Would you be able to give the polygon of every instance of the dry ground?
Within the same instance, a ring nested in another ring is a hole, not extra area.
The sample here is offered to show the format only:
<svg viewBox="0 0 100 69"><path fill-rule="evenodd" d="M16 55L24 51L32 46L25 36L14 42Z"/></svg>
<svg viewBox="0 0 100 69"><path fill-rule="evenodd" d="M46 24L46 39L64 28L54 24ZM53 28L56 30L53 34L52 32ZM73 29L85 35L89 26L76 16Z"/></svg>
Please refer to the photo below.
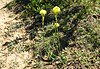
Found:
<svg viewBox="0 0 100 69"><path fill-rule="evenodd" d="M12 1L13 0L0 0L0 69L27 69L27 67L26 67L31 60L30 60L32 57L31 53L23 51L21 51L19 52L16 47L17 45L18 47L18 44L14 46L14 47L10 52L7 46L2 46L4 43L9 42L10 42L16 39L16 37L22 37L26 34L25 33L24 27L22 27L13 31L9 31L9 29L13 26L11 25L16 25L18 23L20 24L22 22L21 19L16 19L19 15L20 14L15 15L14 13L10 11L6 8L3 8L5 5ZM10 35L5 35L8 33L6 32L10 32L8 34ZM30 69L29 67L28 65L28 69Z"/></svg>

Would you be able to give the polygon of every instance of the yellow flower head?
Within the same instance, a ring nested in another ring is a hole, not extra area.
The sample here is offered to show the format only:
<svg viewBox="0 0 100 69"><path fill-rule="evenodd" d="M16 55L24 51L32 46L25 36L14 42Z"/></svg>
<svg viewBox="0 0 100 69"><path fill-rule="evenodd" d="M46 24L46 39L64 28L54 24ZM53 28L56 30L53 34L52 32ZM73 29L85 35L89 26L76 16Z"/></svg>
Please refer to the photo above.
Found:
<svg viewBox="0 0 100 69"><path fill-rule="evenodd" d="M60 26L59 23L55 23L54 26L57 28Z"/></svg>
<svg viewBox="0 0 100 69"><path fill-rule="evenodd" d="M57 6L56 5L53 9L54 14L57 14L61 11L59 7Z"/></svg>
<svg viewBox="0 0 100 69"><path fill-rule="evenodd" d="M45 14L47 14L47 11L45 10L41 10L40 13L43 17Z"/></svg>

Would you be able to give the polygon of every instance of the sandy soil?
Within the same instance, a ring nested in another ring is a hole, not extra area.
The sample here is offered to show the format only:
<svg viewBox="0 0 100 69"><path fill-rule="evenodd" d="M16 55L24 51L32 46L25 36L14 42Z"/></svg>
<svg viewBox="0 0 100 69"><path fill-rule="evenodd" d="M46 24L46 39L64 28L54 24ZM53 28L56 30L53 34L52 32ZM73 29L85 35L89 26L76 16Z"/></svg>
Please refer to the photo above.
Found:
<svg viewBox="0 0 100 69"><path fill-rule="evenodd" d="M12 50L14 51L9 52L8 47L6 46L2 46L5 42L9 42L14 40L16 37L16 36L21 37L24 35L25 35L25 31L23 27L12 32L9 32L9 36L5 36L6 32L10 31L8 29L13 25L17 23L21 23L21 19L17 19L17 20L14 18L18 17L19 14L17 14L17 15L10 11L6 8L2 8L7 4L9 3L13 0L0 0L0 69L31 69L28 67L29 68L25 68L28 64L29 63L31 58L32 58L32 54L28 52L22 51L20 51L20 53L16 51L16 47ZM17 44L16 46L18 46Z"/></svg>

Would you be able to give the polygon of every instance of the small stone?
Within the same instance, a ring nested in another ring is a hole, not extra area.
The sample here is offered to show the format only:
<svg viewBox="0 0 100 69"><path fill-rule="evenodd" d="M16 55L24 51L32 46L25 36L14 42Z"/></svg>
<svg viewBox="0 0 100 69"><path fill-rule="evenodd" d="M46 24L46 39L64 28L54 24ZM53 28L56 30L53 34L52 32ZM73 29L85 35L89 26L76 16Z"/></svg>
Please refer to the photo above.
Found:
<svg viewBox="0 0 100 69"><path fill-rule="evenodd" d="M56 61L55 65L56 64L60 64L60 61Z"/></svg>

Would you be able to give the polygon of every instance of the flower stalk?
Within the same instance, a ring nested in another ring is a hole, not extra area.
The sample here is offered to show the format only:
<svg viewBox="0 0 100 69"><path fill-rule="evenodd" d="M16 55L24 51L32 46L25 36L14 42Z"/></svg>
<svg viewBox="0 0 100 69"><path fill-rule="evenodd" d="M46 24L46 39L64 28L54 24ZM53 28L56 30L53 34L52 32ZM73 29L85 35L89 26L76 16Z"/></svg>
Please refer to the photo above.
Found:
<svg viewBox="0 0 100 69"><path fill-rule="evenodd" d="M55 15L55 18L57 24L58 22L57 15Z"/></svg>
<svg viewBox="0 0 100 69"><path fill-rule="evenodd" d="M60 25L59 25L57 17L61 10L60 9L58 6L55 6L53 9L53 11L55 15L55 19L56 21L54 25L55 27L55 33L57 34L58 46L57 47L59 53L60 45L60 40L58 28Z"/></svg>
<svg viewBox="0 0 100 69"><path fill-rule="evenodd" d="M45 10L41 10L40 13L42 17L42 22L43 34L43 47L45 44L45 37L44 39L45 34L43 33L45 33L44 28L44 22L45 16L47 13L47 11Z"/></svg>

